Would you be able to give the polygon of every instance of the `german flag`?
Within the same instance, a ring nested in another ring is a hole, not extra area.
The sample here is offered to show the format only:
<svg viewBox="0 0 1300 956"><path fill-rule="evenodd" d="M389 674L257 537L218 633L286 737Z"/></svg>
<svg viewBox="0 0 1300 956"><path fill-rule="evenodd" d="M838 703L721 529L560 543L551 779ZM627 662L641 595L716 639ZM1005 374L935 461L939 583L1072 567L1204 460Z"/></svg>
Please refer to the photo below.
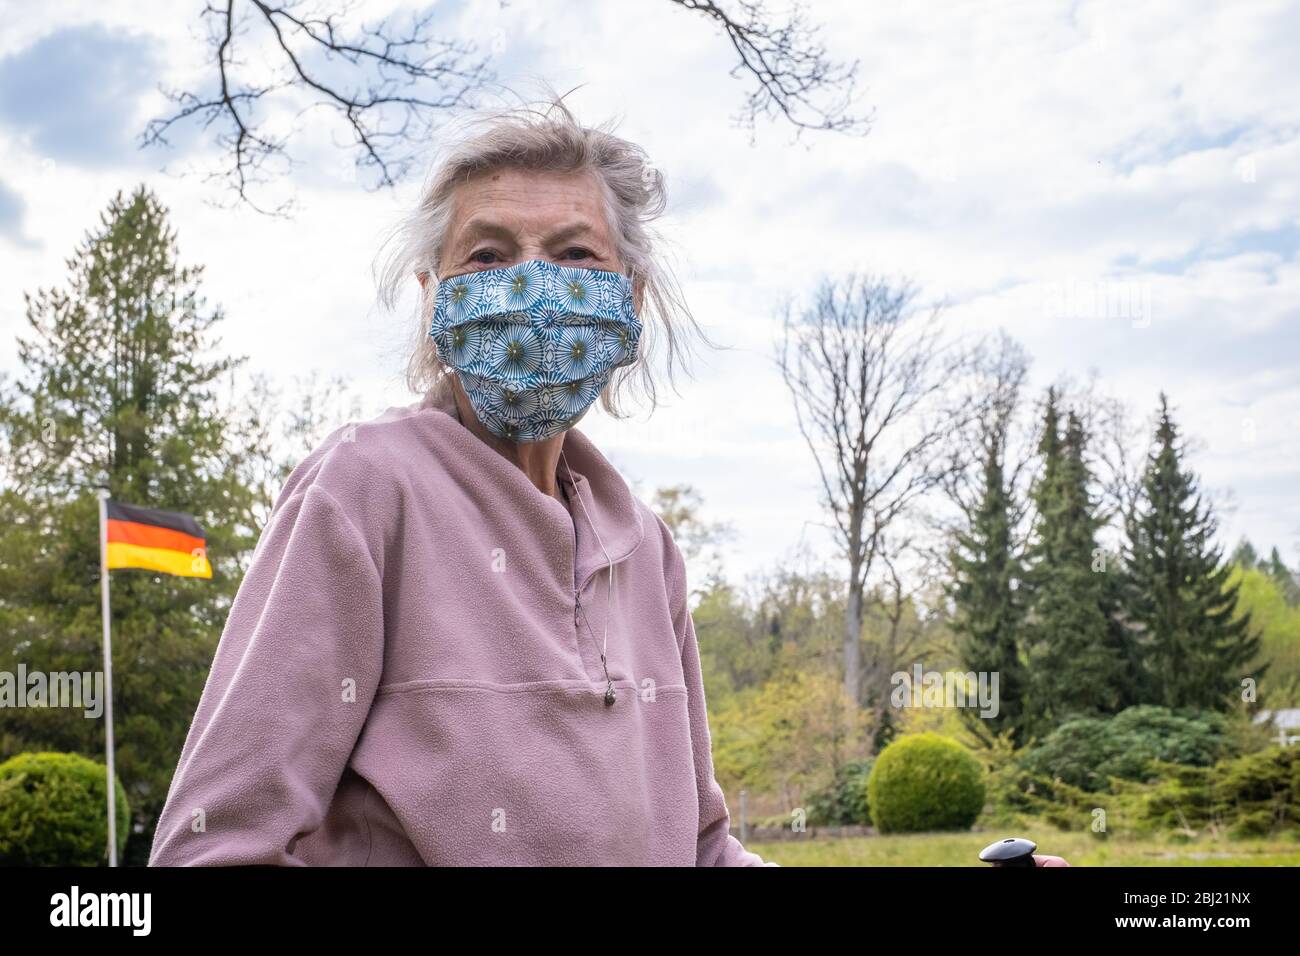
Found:
<svg viewBox="0 0 1300 956"><path fill-rule="evenodd" d="M182 576L212 578L212 570L206 555L205 534L193 515L129 505L109 500L105 502L107 523L107 568L141 568Z"/></svg>

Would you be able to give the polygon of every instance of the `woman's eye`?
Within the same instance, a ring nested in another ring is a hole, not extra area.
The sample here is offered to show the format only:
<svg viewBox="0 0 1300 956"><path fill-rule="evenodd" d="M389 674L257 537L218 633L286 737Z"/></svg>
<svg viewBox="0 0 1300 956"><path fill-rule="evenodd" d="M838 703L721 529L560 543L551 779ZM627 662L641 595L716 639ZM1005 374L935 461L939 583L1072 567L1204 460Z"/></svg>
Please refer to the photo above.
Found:
<svg viewBox="0 0 1300 956"><path fill-rule="evenodd" d="M582 259L591 258L592 254L590 250L580 247L573 247L564 252L561 258L572 261Z"/></svg>
<svg viewBox="0 0 1300 956"><path fill-rule="evenodd" d="M471 261L480 264L492 264L497 261L498 255L494 250L486 249L474 252L471 256Z"/></svg>

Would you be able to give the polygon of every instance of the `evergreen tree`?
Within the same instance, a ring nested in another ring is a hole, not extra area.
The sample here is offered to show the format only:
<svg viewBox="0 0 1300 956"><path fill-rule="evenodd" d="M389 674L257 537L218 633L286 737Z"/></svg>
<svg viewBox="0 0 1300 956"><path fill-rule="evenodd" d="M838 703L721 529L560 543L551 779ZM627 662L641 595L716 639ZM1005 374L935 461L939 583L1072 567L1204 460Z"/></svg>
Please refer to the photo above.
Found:
<svg viewBox="0 0 1300 956"><path fill-rule="evenodd" d="M1030 635L1034 717L1040 730L1054 727L1070 717L1117 713L1123 700L1123 662L1113 643L1107 612L1105 557L1097 543L1097 533L1105 523L1091 489L1093 481L1086 459L1086 435L1077 415L1069 413L1064 436L1051 434L1060 425L1054 395L1050 395L1040 447L1044 455L1044 469L1034 493L1038 511L1032 550L1033 560Z"/></svg>
<svg viewBox="0 0 1300 956"><path fill-rule="evenodd" d="M1232 555L1232 561L1241 566L1243 570L1252 570L1257 568L1261 562L1257 552L1249 540L1243 537Z"/></svg>
<svg viewBox="0 0 1300 956"><path fill-rule="evenodd" d="M1048 515L1056 511L1059 492L1059 476L1062 466L1062 447L1058 395L1055 387L1049 387L1044 406L1040 436L1036 449L1039 462L1039 472L1029 491L1034 518L1025 555L1023 597L1026 616L1022 636L1025 657L1030 666L1028 695L1025 701L1022 725L1026 734L1040 736L1052 729L1049 704L1050 688L1039 670L1043 650L1042 629L1039 625L1040 613L1038 607L1050 581L1050 569L1058 564L1055 535L1044 535Z"/></svg>
<svg viewBox="0 0 1300 956"><path fill-rule="evenodd" d="M1057 391L1049 387L1044 408L1042 430L1037 449L1037 453L1041 462L1041 471L1031 490L1031 496L1036 516L1036 524L1040 527L1047 515L1054 512L1059 495L1060 475L1063 465L1063 452ZM1053 563L1049 559L1056 542L1039 534L1031 548L1034 559L1039 566Z"/></svg>
<svg viewBox="0 0 1300 956"><path fill-rule="evenodd" d="M1117 713L1152 699L1153 694L1149 683L1143 652L1136 630L1127 619L1125 603L1126 577L1123 568L1122 555L1111 554L1104 557L1101 605L1107 621L1107 644L1113 651L1119 667L1114 679L1114 687L1117 697L1113 712Z"/></svg>
<svg viewBox="0 0 1300 956"><path fill-rule="evenodd" d="M128 791L138 833L128 841L126 861L142 862L242 570L240 563L257 541L259 494L243 479L266 461L255 420L237 422L217 405L217 381L243 359L205 359L219 311L206 311L199 296L201 269L181 266L165 209L143 186L127 198L119 192L69 260L67 284L26 296L30 336L18 339L22 373L0 398L0 430L8 462L0 495L0 658L6 671L23 662L30 672L97 672L102 670L97 486L106 485L115 501L193 513L206 532L213 579L184 578L136 569L112 571L113 702L118 773ZM69 708L11 710L0 729L0 760L20 751L69 750L103 760L105 722Z"/></svg>
<svg viewBox="0 0 1300 956"><path fill-rule="evenodd" d="M1237 616L1237 595L1240 584L1230 584L1232 565L1223 560L1223 550L1214 543L1216 524L1210 506L1201 499L1196 478L1183 464L1184 451L1163 393L1156 439L1145 470L1137 506L1128 520L1125 562L1127 616L1140 630L1154 703L1171 708L1227 708L1243 677L1261 677L1262 667L1248 674L1245 669L1259 651L1259 638L1251 633L1249 614Z"/></svg>
<svg viewBox="0 0 1300 956"><path fill-rule="evenodd" d="M1300 585L1295 574L1287 566L1281 557L1277 548L1273 547L1267 560L1261 561L1260 565L1278 585L1288 605L1295 606L1300 602Z"/></svg>
<svg viewBox="0 0 1300 956"><path fill-rule="evenodd" d="M1020 647L1020 629L1024 618L1018 587L1022 574L1020 558L1014 545L1012 524L1014 508L1004 469L1006 434L1001 422L995 420L984 425L982 493L967 529L957 535L951 558L953 577L951 593L957 610L953 626L959 637L959 652L964 671L999 673L999 714L993 718L982 718L973 710L962 711L972 731L983 740L1010 730L1017 746L1025 743L1024 708L1028 677Z"/></svg>

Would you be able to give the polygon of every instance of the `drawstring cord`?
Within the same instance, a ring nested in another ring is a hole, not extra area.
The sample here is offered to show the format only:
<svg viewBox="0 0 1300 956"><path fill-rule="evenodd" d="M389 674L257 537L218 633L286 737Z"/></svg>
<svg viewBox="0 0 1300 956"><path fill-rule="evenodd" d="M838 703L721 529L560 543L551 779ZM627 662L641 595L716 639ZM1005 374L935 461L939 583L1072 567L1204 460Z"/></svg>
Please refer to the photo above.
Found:
<svg viewBox="0 0 1300 956"><path fill-rule="evenodd" d="M609 673L607 663L608 625L610 613L612 609L612 587L614 572L614 564L585 505L562 447L561 458L568 473L570 482L588 523L592 528L608 565L606 615L605 613L603 642L600 657L607 684L604 699L606 705L610 707L615 701L616 695Z"/></svg>

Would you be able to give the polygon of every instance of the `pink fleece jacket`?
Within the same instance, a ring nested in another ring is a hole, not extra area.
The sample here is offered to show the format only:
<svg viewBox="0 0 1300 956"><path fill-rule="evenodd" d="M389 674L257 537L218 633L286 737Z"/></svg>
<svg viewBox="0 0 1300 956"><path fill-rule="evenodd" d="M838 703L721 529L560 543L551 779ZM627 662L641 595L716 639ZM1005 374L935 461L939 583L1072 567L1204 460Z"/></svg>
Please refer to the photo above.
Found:
<svg viewBox="0 0 1300 956"><path fill-rule="evenodd" d="M156 830L150 865L769 865L730 835L728 807L713 772L697 641L689 608L684 560L662 520L632 494L619 473L578 429L568 430L562 447L584 502L614 564L613 604L607 603L608 565L581 504L572 500L572 514L460 423L452 399L420 402L335 431L295 469L281 492L233 605ZM599 652L605 619L616 702L607 707Z"/></svg>

